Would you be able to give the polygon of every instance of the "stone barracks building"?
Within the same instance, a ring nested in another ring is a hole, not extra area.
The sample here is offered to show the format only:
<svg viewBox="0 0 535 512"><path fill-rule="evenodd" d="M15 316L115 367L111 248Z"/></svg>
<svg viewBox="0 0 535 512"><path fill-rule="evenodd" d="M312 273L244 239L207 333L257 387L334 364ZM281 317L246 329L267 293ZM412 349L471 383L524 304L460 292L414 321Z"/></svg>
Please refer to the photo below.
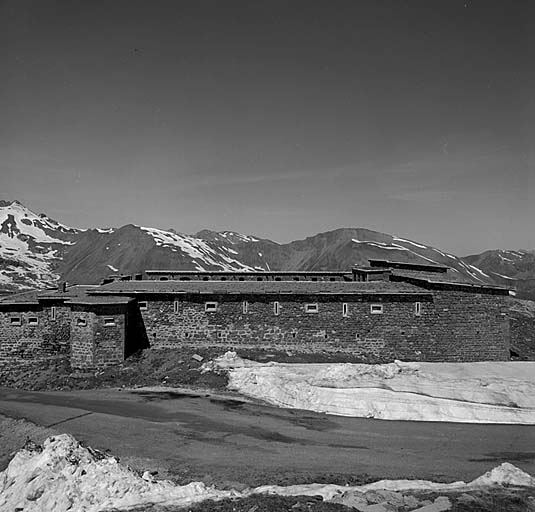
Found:
<svg viewBox="0 0 535 512"><path fill-rule="evenodd" d="M16 362L65 353L75 368L93 368L119 363L135 351L146 347L214 346L225 348L254 348L314 352L341 352L360 356L374 362L384 362L399 359L414 361L476 361L509 359L509 321L506 313L508 289L456 281L452 278L447 267L371 260L369 267L354 267L351 272L245 272L148 270L143 274L106 279L101 285L63 287L58 290L25 292L0 299L0 362Z"/></svg>

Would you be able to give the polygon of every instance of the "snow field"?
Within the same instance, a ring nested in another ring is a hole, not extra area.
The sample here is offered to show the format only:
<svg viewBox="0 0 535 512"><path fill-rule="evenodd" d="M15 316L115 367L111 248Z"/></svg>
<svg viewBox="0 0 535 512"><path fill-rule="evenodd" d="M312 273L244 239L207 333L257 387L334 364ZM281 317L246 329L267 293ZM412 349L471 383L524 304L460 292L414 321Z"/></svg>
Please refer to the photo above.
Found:
<svg viewBox="0 0 535 512"><path fill-rule="evenodd" d="M229 388L280 407L304 409L336 415L394 420L463 422L472 423L535 424L535 362L430 363L404 363L399 361L381 365L351 364L283 364L273 363L263 364L239 359L231 352L213 362L218 367L227 370L229 375Z"/></svg>

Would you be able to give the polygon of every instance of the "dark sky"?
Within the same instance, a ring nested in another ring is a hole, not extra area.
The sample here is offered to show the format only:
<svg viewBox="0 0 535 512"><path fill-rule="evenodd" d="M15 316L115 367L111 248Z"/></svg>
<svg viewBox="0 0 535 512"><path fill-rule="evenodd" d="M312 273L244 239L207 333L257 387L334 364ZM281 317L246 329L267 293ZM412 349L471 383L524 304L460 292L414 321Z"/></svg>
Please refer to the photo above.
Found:
<svg viewBox="0 0 535 512"><path fill-rule="evenodd" d="M232 229L284 242L338 227L366 227L426 242L461 255L493 248L535 248L535 160L533 151L535 110L535 2L447 0L401 1L270 1L46 0L13 0L0 3L0 195L5 199L19 199L30 207L77 227L121 225L129 222L192 233L203 228Z"/></svg>

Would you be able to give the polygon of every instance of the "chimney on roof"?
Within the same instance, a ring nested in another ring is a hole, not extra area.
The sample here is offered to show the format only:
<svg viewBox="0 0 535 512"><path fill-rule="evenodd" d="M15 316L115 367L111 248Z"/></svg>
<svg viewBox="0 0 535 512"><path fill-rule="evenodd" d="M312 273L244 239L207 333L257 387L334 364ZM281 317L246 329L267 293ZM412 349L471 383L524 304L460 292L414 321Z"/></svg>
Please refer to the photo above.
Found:
<svg viewBox="0 0 535 512"><path fill-rule="evenodd" d="M62 293L66 293L67 286L67 282L65 281L63 281L60 286L60 290Z"/></svg>

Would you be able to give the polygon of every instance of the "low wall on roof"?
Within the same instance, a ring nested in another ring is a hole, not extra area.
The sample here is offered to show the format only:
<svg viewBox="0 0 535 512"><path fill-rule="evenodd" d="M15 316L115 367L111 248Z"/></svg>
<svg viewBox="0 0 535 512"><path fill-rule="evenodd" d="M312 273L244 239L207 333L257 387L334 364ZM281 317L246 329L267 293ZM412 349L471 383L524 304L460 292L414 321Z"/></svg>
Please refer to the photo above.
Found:
<svg viewBox="0 0 535 512"><path fill-rule="evenodd" d="M147 271L147 280L172 281L255 281L259 282L264 281L318 281L320 282L352 281L352 276L350 272L284 272L279 271L275 272L228 272L216 271L212 272L206 271Z"/></svg>

